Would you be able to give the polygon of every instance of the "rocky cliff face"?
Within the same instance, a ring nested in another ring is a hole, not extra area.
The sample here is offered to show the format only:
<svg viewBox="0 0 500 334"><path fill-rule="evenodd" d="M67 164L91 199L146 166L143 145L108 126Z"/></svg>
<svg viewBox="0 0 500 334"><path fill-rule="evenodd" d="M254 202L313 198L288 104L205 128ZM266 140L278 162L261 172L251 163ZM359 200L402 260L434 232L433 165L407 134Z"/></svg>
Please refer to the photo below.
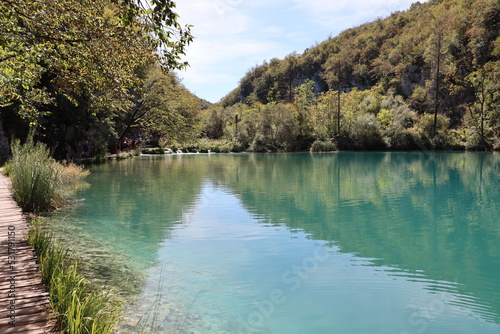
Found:
<svg viewBox="0 0 500 334"><path fill-rule="evenodd" d="M401 89L403 94L407 97L411 96L414 90L417 85L421 86L425 86L425 78L422 72L423 72L421 68L417 66L412 64L413 65L408 65L402 74L401 81Z"/></svg>

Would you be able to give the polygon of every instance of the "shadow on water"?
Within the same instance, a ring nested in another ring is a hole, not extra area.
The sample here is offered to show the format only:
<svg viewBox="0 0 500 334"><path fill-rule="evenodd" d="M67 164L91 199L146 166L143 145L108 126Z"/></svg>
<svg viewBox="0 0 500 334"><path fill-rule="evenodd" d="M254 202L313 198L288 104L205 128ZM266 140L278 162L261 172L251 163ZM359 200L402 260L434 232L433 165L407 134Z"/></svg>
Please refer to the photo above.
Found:
<svg viewBox="0 0 500 334"><path fill-rule="evenodd" d="M67 211L57 215L52 226L60 240L76 252L84 272L88 272L93 281L115 287L120 293L131 296L139 292L143 286L143 272L149 268L160 265L157 258L157 251L162 241L168 239L172 228L183 223L183 215L196 200L203 182L202 171L189 164L184 164L178 158L175 162L171 160L148 158L143 158L116 162L93 167L87 181L93 186L78 193L79 203Z"/></svg>

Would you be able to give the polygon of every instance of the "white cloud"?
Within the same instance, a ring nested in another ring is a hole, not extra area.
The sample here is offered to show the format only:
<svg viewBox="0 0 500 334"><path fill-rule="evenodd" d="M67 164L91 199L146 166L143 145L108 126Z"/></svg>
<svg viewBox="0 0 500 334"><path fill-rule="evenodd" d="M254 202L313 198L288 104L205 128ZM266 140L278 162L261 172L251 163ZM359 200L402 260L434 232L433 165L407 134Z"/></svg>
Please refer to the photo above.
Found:
<svg viewBox="0 0 500 334"><path fill-rule="evenodd" d="M227 70L236 71L240 63L260 61L263 54L274 51L278 47L269 41L233 40L218 44L212 41L200 41L196 44L194 44L189 48L187 59L191 66L186 72L181 74L184 78L196 84L209 83L213 81L223 82L234 75Z"/></svg>
<svg viewBox="0 0 500 334"><path fill-rule="evenodd" d="M241 0L186 0L178 3L177 10L183 23L193 24L192 32L195 37L194 41L187 49L185 60L190 63L190 67L184 71L178 73L188 88L201 97L215 102L237 86L239 81L249 68L262 61L282 54L283 45L277 40L286 33L283 27L262 25L257 19L250 16L250 11ZM215 93L215 86L219 86L218 93ZM254 5L262 6L263 2ZM214 92L209 95L203 92Z"/></svg>
<svg viewBox="0 0 500 334"><path fill-rule="evenodd" d="M248 16L231 7L225 11L221 10L217 4L218 0L212 1L208 0L184 0L177 5L177 12L180 13L180 21L184 24L191 24L195 26L192 29L195 36L218 36L230 34L238 34L243 33L248 30L248 25L251 20Z"/></svg>
<svg viewBox="0 0 500 334"><path fill-rule="evenodd" d="M295 8L304 12L310 16L310 20L319 24L327 28L334 27L338 29L343 30L356 26L362 23L371 21L381 17L386 17L395 11L407 9L413 1L411 0L346 0L340 1L318 0L294 0Z"/></svg>
<svg viewBox="0 0 500 334"><path fill-rule="evenodd" d="M304 49L324 40L331 35L335 36L343 30L380 17L384 17L397 10L407 9L412 0L343 0L336 2L329 0L255 0L251 1L235 0L185 0L177 2L177 12L180 16L180 23L195 25L192 30L195 40L187 49L186 59L192 67L179 73L186 87L203 98L215 102L235 88L248 69L274 57L281 58L294 51L301 53Z"/></svg>

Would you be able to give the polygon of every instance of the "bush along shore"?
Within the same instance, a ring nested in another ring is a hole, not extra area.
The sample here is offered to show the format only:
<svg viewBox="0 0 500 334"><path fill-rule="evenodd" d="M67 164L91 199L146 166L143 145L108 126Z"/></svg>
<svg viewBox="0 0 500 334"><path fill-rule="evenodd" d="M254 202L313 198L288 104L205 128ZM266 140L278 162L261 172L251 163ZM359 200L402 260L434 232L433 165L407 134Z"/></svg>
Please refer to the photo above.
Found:
<svg viewBox="0 0 500 334"><path fill-rule="evenodd" d="M160 141L157 147L145 148L140 148L139 151L142 154L157 154L180 153L232 153L230 152L238 153L242 152L247 148L239 142L223 139L216 140L205 138L200 138L202 139L194 140L189 142L165 144Z"/></svg>
<svg viewBox="0 0 500 334"><path fill-rule="evenodd" d="M94 285L79 273L76 258L56 242L53 235L43 229L43 220L38 216L30 222L30 230L27 237L29 243L36 252L41 272L42 282L48 290L50 304L56 316L61 331L65 333L111 333L119 321L122 308L122 304L118 297L112 293L111 289ZM40 214L52 211L66 204L72 191L87 185L83 180L89 172L74 164L61 164L51 158L48 148L43 144L34 142L32 134L23 145L18 140L12 143L12 156L4 167L4 173L12 179L12 189L14 198L25 212Z"/></svg>

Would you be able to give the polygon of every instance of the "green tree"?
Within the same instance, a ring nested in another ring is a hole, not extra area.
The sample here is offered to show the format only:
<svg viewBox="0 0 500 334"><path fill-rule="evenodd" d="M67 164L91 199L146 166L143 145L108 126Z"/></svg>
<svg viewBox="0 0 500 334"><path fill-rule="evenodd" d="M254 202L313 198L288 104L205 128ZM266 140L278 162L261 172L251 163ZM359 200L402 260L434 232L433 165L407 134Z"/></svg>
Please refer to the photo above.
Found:
<svg viewBox="0 0 500 334"><path fill-rule="evenodd" d="M297 77L298 65L298 55L295 53L291 53L282 61L279 64L277 76L279 81L282 85L280 88L282 99L286 102L292 103L293 99L293 94L294 82Z"/></svg>
<svg viewBox="0 0 500 334"><path fill-rule="evenodd" d="M336 137L340 136L341 130L341 95L342 91L346 88L345 86L349 79L351 75L350 69L348 65L348 57L345 51L340 50L339 45L336 48L337 53L332 56L326 61L325 66L325 78L328 84L332 89L336 89L337 93L337 99L336 103L337 109L336 115L337 119L337 128Z"/></svg>
<svg viewBox="0 0 500 334"><path fill-rule="evenodd" d="M203 129L203 134L207 137L211 139L219 139L223 137L225 132L227 123L229 119L228 110L225 108L219 106L215 106L210 108L205 111L205 119Z"/></svg>
<svg viewBox="0 0 500 334"><path fill-rule="evenodd" d="M383 109L378 113L377 118L382 128L383 129L387 129L391 124L392 123L394 118L390 110L386 109Z"/></svg>
<svg viewBox="0 0 500 334"><path fill-rule="evenodd" d="M429 38L428 42L428 46L424 55L428 63L432 64L433 74L433 84L432 88L434 93L434 108L433 128L431 137L435 137L437 133L437 123L438 113L440 109L440 98L442 78L442 73L448 54L447 42L445 38L445 32L449 26L445 20L434 18L433 22L434 32Z"/></svg>
<svg viewBox="0 0 500 334"><path fill-rule="evenodd" d="M476 101L468 105L468 109L470 113L471 126L474 128L472 139L470 145L475 148L489 149L493 144L487 139L493 136L487 136L487 131L493 131L496 136L499 137L500 104L500 62L491 62L471 73L467 78L475 91ZM474 137L479 137L479 143L474 143Z"/></svg>
<svg viewBox="0 0 500 334"><path fill-rule="evenodd" d="M17 124L9 123L10 129L19 125L39 126L39 130L54 146L71 138L76 141L94 135L103 146L113 134L114 121L121 118L133 105L133 101L142 84L136 70L152 63L159 63L166 68L183 68L187 64L179 59L192 39L189 26L181 27L177 22L178 17L173 10L175 4L169 0L154 0L150 8L144 8L143 1L127 0L62 0L58 1L44 0L39 1L29 0L17 1L7 0L0 2L0 119L20 119Z"/></svg>
<svg viewBox="0 0 500 334"><path fill-rule="evenodd" d="M302 84L294 88L294 104L296 108L297 112L297 120L299 128L299 135L301 138L301 140L307 140L312 134L312 110L316 103L315 84L312 80L308 79Z"/></svg>
<svg viewBox="0 0 500 334"><path fill-rule="evenodd" d="M297 148L298 143L297 140L300 134L300 126L293 105L273 102L261 107L258 116L256 133L250 148L254 151L292 151Z"/></svg>
<svg viewBox="0 0 500 334"><path fill-rule="evenodd" d="M338 35L308 49L301 55L294 54L282 60L276 59L255 68L245 77L240 86L225 100L225 107L243 101L251 105L257 101L264 104L271 102L292 102L290 93L299 83L309 79L315 82L315 92L320 97L315 105L309 108L314 134L318 139L337 137L337 142L348 138L354 127L374 129L380 125L364 113L375 115L382 109L390 110L379 117L385 116L383 133L389 141L390 148L421 147L418 143L433 144L435 148L463 143L455 131L443 131L442 124L457 130L464 123L469 132L477 131L477 137L493 143L498 135L500 117L495 111L498 103L481 104L480 92L482 84L470 82L469 75L484 68L489 63L499 61L500 49L500 12L497 0L440 0L413 4L409 10L392 14L385 19L379 19L342 32ZM393 106L381 106L383 97L397 96L401 103ZM432 116L423 118L420 128L412 128L417 119L414 111ZM304 109L295 100L294 104L302 113ZM454 136L459 140L454 143L447 136ZM406 142L401 145L396 142L401 138ZM480 114L484 114L482 126Z"/></svg>
<svg viewBox="0 0 500 334"><path fill-rule="evenodd" d="M20 115L33 123L37 120L41 105L45 105L54 98L54 94L63 95L76 105L81 95L87 95L92 107L98 108L123 98L128 89L135 84L134 69L144 63L151 62L156 58L154 52L161 47L172 56L163 55L159 58L167 66L179 68L186 65L177 60L184 51L184 46L192 40L188 27L181 29L175 20L177 16L171 9L174 4L170 1L155 1L152 9L148 11L141 10L138 4L130 0L109 2L92 0L30 1L18 1L4 0L0 5L0 64L2 83L2 106L16 105ZM168 44L176 31L181 39ZM140 21L139 15L150 19ZM165 29L169 26L166 33L161 33L160 29ZM154 31L154 36L146 34Z"/></svg>
<svg viewBox="0 0 500 334"><path fill-rule="evenodd" d="M198 115L201 108L200 101L194 96L188 92L186 88L182 86L175 74L169 72L165 73L159 65L151 65L145 70L144 79L144 83L134 107L124 114L123 120L117 123L121 127L117 141L118 145L130 131L135 130L135 135L141 134L147 137L156 139L161 138L172 141L186 141L193 138L198 132Z"/></svg>
<svg viewBox="0 0 500 334"><path fill-rule="evenodd" d="M160 56L160 63L172 69L182 69L189 65L186 61L183 61L182 56L185 55L185 48L192 42L194 38L191 34L192 25L188 25L182 26L178 21L179 16L174 10L176 3L171 0L153 0L149 2L149 6L146 5L147 2L139 0L112 0L113 2L124 6L126 10L122 12L121 16L125 24L129 24L135 21L139 17L145 21L145 32L153 35L152 45Z"/></svg>
<svg viewBox="0 0 500 334"><path fill-rule="evenodd" d="M319 139L329 139L333 138L338 131L338 124L340 124L338 117L335 114L335 108L337 105L337 91L333 90L328 90L320 95L318 98L318 101L314 109L313 115L313 119L314 135Z"/></svg>

